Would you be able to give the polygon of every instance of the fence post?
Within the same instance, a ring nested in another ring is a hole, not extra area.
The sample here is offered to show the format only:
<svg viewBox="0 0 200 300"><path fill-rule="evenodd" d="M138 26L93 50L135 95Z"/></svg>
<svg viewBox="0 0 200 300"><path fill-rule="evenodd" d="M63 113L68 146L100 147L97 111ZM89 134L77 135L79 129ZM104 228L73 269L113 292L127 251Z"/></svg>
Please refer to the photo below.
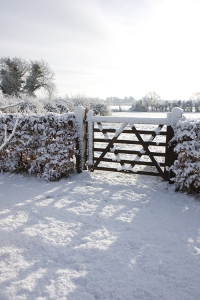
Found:
<svg viewBox="0 0 200 300"><path fill-rule="evenodd" d="M169 136L167 137L168 141L167 140L169 147L169 159L168 166L171 167L174 163L175 159L176 161L177 156L174 151L174 149L176 145L176 141L174 141L171 143L168 142L174 137L174 130L179 119L182 118L183 110L178 107L174 107L171 112L171 123L168 129L168 132ZM175 183L170 179L173 178L175 176L174 172L171 170L170 169L168 176L169 183Z"/></svg>
<svg viewBox="0 0 200 300"><path fill-rule="evenodd" d="M169 181L170 181L170 178L172 178L172 171L169 170L169 167L173 164L174 160L173 155L174 154L173 149L174 148L170 142L171 138L172 139L174 135L173 127L172 129L171 125L169 125L167 126L166 139L166 148L165 159L165 163L166 167L164 169L164 180Z"/></svg>
<svg viewBox="0 0 200 300"><path fill-rule="evenodd" d="M171 112L171 127L174 128L175 128L177 123L180 118L182 118L183 110L178 107L174 107Z"/></svg>
<svg viewBox="0 0 200 300"><path fill-rule="evenodd" d="M80 106L76 107L74 112L75 116L75 120L76 124L78 138L77 136L77 144L76 148L77 152L76 159L76 165L77 173L81 173L83 171L81 170L86 170L87 149L87 135L86 116L86 110L84 107Z"/></svg>
<svg viewBox="0 0 200 300"><path fill-rule="evenodd" d="M89 110L87 114L88 130L88 166L91 171L92 171L93 161L93 122L92 118L93 116L93 112L91 109L90 112Z"/></svg>

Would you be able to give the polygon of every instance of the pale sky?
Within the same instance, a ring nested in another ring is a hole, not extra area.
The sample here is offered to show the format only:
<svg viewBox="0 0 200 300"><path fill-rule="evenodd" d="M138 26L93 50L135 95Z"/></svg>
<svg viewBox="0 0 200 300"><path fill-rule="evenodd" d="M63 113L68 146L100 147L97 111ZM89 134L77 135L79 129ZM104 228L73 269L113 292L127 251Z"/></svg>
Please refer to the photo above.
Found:
<svg viewBox="0 0 200 300"><path fill-rule="evenodd" d="M143 97L148 91L156 91L164 100L177 99L187 100L194 92L200 92L200 0L33 0L0 0L0 56L18 57L35 60L42 59L48 62L55 74L55 83L57 87L59 96L82 94L92 97L104 98L113 96L121 98L132 96L136 98Z"/></svg>

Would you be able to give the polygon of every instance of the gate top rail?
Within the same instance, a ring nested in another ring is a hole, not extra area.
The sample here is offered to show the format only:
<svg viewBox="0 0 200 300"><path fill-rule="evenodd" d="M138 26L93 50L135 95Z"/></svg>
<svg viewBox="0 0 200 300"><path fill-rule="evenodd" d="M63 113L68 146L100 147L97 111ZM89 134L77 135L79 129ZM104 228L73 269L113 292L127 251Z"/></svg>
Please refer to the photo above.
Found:
<svg viewBox="0 0 200 300"><path fill-rule="evenodd" d="M114 123L119 123L138 124L151 124L160 125L158 124L167 125L171 125L171 113L168 113L166 118L155 118L147 117L149 118L133 117L123 117L105 116L96 116L90 115L90 111L89 110L87 117L87 121L97 122Z"/></svg>
<svg viewBox="0 0 200 300"><path fill-rule="evenodd" d="M89 110L87 114L88 130L88 166L93 165L93 123L96 122L117 123L122 123L122 127L127 127L125 126L129 124L131 127L135 124L144 124L165 125L170 126L173 128L175 127L177 122L182 116L182 114L183 110L177 107L174 107L171 112L167 113L167 115L165 118L145 117L124 117L102 116L93 116L93 111ZM120 133L120 129L119 129L115 131L118 136Z"/></svg>
<svg viewBox="0 0 200 300"><path fill-rule="evenodd" d="M171 112L168 112L166 117L162 118L152 117L128 117L100 116L95 116L93 115L93 111L88 111L87 116L87 121L90 122L98 122L115 123L119 123L138 124L143 124L166 125L174 127L177 123L178 119L182 117L182 109L176 107L174 108L173 108Z"/></svg>

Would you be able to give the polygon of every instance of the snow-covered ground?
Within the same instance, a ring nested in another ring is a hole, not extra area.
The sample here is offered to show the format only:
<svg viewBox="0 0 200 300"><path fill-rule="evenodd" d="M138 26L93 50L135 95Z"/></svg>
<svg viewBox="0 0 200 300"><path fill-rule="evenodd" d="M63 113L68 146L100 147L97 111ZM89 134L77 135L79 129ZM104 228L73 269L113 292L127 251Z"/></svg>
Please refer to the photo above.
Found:
<svg viewBox="0 0 200 300"><path fill-rule="evenodd" d="M96 171L92 173L85 171L80 174L72 174L68 179L64 179L57 182L49 182L24 174L14 174L4 173L0 174L0 300L44 300L48 299L71 300L158 300L188 300L199 299L200 291L199 279L200 275L200 199L195 197L175 192L174 187L158 177ZM160 118L167 114L155 114ZM122 116L121 112L115 115Z"/></svg>
<svg viewBox="0 0 200 300"><path fill-rule="evenodd" d="M26 175L4 173L0 175L0 300L46 299L91 300L99 299L104 300L108 299L119 300L145 299L152 300L160 299L173 300L199 299L200 291L199 277L200 273L200 203L198 198L175 192L173 186L164 181L160 178L126 174L96 171L92 173L85 171L80 174L72 174L68 179L64 179L58 182L48 182Z"/></svg>
<svg viewBox="0 0 200 300"><path fill-rule="evenodd" d="M112 109L110 110L119 110L120 109L124 112L128 111L132 106L133 105L113 105L109 107Z"/></svg>

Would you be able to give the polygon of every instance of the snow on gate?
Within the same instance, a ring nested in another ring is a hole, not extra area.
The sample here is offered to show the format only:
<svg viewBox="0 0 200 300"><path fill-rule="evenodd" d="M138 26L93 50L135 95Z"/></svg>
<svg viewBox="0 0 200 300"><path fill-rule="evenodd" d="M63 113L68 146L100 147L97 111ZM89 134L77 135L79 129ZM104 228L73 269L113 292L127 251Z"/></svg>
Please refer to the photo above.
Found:
<svg viewBox="0 0 200 300"><path fill-rule="evenodd" d="M166 118L140 118L101 116L94 116L93 111L89 111L87 115L88 132L87 155L87 164L90 170L91 171L98 170L102 170L118 172L123 172L147 175L160 176L166 180L170 180L170 173L167 168L173 163L174 159L173 146L169 144L169 142L173 136L173 128L176 124L178 120L182 115L182 110L178 108L174 108L171 113L167 113ZM82 166L83 168L86 162L85 156L86 145L84 150L80 151L80 157L82 157ZM81 126L81 130L79 134L79 140L85 143L85 132ZM80 107L76 110L79 111L79 116L85 114L80 111L84 109ZM79 117L79 124L83 123Z"/></svg>

